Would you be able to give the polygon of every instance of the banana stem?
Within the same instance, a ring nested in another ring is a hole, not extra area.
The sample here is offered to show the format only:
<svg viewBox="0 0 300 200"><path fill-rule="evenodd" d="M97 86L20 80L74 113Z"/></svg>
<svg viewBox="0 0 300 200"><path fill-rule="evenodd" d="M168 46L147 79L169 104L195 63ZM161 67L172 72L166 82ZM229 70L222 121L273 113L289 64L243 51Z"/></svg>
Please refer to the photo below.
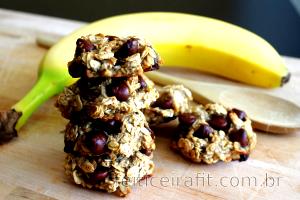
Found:
<svg viewBox="0 0 300 200"><path fill-rule="evenodd" d="M17 131L25 124L27 120L38 107L51 97L59 92L58 85L53 82L54 81L45 76L42 75L37 81L34 86L25 97L24 97L11 108L15 109L18 112L22 113L21 117L19 118L15 127Z"/></svg>

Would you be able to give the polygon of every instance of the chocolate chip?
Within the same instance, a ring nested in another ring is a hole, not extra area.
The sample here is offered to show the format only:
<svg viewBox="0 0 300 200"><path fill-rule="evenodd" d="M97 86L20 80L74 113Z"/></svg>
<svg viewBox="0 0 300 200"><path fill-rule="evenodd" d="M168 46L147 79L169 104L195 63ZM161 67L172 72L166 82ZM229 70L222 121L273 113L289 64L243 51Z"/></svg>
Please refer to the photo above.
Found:
<svg viewBox="0 0 300 200"><path fill-rule="evenodd" d="M64 143L65 143L64 150L65 153L72 153L75 145L73 141L67 140L65 138Z"/></svg>
<svg viewBox="0 0 300 200"><path fill-rule="evenodd" d="M123 59L134 54L138 52L139 47L139 43L137 39L133 38L130 39L126 41L128 42L126 42L121 46L117 52L115 52L115 57L118 59Z"/></svg>
<svg viewBox="0 0 300 200"><path fill-rule="evenodd" d="M130 92L128 87L125 81L118 84L111 84L113 85L109 86L108 91L108 95L110 96L114 96L120 101L124 101L128 100L128 99L130 96Z"/></svg>
<svg viewBox="0 0 300 200"><path fill-rule="evenodd" d="M152 106L153 107L158 107L164 109L172 109L173 107L173 98L171 96L167 95L164 95L164 94L160 96Z"/></svg>
<svg viewBox="0 0 300 200"><path fill-rule="evenodd" d="M247 154L241 154L240 157L239 161L242 162L242 161L246 161L249 157L249 155Z"/></svg>
<svg viewBox="0 0 300 200"><path fill-rule="evenodd" d="M237 109L234 108L234 109L231 110L238 116L239 120L240 119L244 121L245 121L247 116L245 112L241 110Z"/></svg>
<svg viewBox="0 0 300 200"><path fill-rule="evenodd" d="M155 64L151 66L151 71L156 70L158 70L160 67L158 63L155 63Z"/></svg>
<svg viewBox="0 0 300 200"><path fill-rule="evenodd" d="M86 134L85 142L87 147L93 154L97 154L97 155L101 154L105 152L105 149L107 138L106 134L102 131L103 132L99 131L101 132L91 132Z"/></svg>
<svg viewBox="0 0 300 200"><path fill-rule="evenodd" d="M116 134L120 132L121 124L121 122L117 120L113 119L110 119L104 122L104 127L103 127L105 131L109 134Z"/></svg>
<svg viewBox="0 0 300 200"><path fill-rule="evenodd" d="M206 154L207 151L205 146L202 146L201 148L201 152L202 154Z"/></svg>
<svg viewBox="0 0 300 200"><path fill-rule="evenodd" d="M150 156L152 154L152 150L148 149L141 149L140 152L148 156Z"/></svg>
<svg viewBox="0 0 300 200"><path fill-rule="evenodd" d="M247 132L246 133L245 129L240 129L236 131L231 131L233 132L229 133L229 140L233 142L239 142L242 147L244 147L248 145L248 141Z"/></svg>
<svg viewBox="0 0 300 200"><path fill-rule="evenodd" d="M196 120L196 116L194 114L190 113L182 113L184 114L180 114L178 119L179 119L180 124L186 126L191 126Z"/></svg>
<svg viewBox="0 0 300 200"><path fill-rule="evenodd" d="M113 119L109 120L107 122L108 125L107 128L113 132L117 132L116 133L120 132L121 122Z"/></svg>
<svg viewBox="0 0 300 200"><path fill-rule="evenodd" d="M70 119L72 115L71 116L72 113L68 110L70 109L64 109L64 111L63 109L61 113L62 117L63 117L67 119Z"/></svg>
<svg viewBox="0 0 300 200"><path fill-rule="evenodd" d="M82 39L81 38L76 41L76 45L75 56L80 56L81 54L81 53L85 52L89 52L95 49L95 47L93 43L91 41Z"/></svg>
<svg viewBox="0 0 300 200"><path fill-rule="evenodd" d="M126 61L119 59L118 59L115 65L116 66L121 66L125 64L126 62Z"/></svg>
<svg viewBox="0 0 300 200"><path fill-rule="evenodd" d="M165 109L169 109L173 108L173 98L170 96L166 96L168 97L164 98L160 105L160 108Z"/></svg>
<svg viewBox="0 0 300 200"><path fill-rule="evenodd" d="M144 89L147 88L147 84L143 78L141 77L143 76L138 76L138 78L140 85L140 89Z"/></svg>
<svg viewBox="0 0 300 200"><path fill-rule="evenodd" d="M202 124L194 133L193 135L196 137L203 139L208 138L209 136L213 131L213 129L209 126L205 124Z"/></svg>
<svg viewBox="0 0 300 200"><path fill-rule="evenodd" d="M90 78L82 77L77 81L77 85L79 89L80 95L83 99L90 101L92 101L99 96L102 95L102 90L99 89L101 84L105 81L105 80L106 79L97 77L98 78Z"/></svg>
<svg viewBox="0 0 300 200"><path fill-rule="evenodd" d="M86 67L82 62L83 61L74 60L70 62L69 61L68 67L68 71L70 75L74 78L78 78L82 76L85 73Z"/></svg>
<svg viewBox="0 0 300 200"><path fill-rule="evenodd" d="M95 183L105 180L105 179L108 175L108 173L107 169L103 169L105 168L101 169L97 169L94 173L89 174L89 182L94 183Z"/></svg>
<svg viewBox="0 0 300 200"><path fill-rule="evenodd" d="M73 124L79 125L83 124L88 121L90 120L90 119L86 113L85 114L86 110L84 109L80 110L82 111L76 111L72 112L69 118L67 118L71 120L69 121Z"/></svg>
<svg viewBox="0 0 300 200"><path fill-rule="evenodd" d="M107 35L106 37L108 38L108 41L112 41L118 39L118 37L116 36Z"/></svg>
<svg viewBox="0 0 300 200"><path fill-rule="evenodd" d="M225 117L220 115L214 114L213 114L208 122L211 127L217 130L226 130L228 125L228 123Z"/></svg>

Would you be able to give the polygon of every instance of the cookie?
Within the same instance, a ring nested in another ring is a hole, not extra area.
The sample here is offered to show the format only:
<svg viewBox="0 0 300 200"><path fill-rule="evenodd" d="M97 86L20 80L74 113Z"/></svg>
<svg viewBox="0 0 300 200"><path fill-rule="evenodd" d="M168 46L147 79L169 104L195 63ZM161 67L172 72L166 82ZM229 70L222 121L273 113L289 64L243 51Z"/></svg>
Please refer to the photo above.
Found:
<svg viewBox="0 0 300 200"><path fill-rule="evenodd" d="M107 154L100 156L94 156L90 157L82 156L78 156L71 154L67 154L65 161L65 171L68 176L72 177L75 183L89 189L96 189L111 193L114 193L119 196L125 196L131 191L131 187L141 180L152 175L154 168L154 164L150 157L146 155L139 152L137 152L129 157L120 156L116 156L111 154Z"/></svg>
<svg viewBox="0 0 300 200"><path fill-rule="evenodd" d="M155 146L153 133L149 127L142 112L138 110L131 110L125 113L125 111L106 116L106 115L101 118L90 119L81 119L77 121L71 120L66 126L64 139L65 143L64 151L68 154L65 161L65 171L67 175L71 176L76 184L80 184L84 187L97 189L123 196L130 192L131 186L145 177L152 175L154 169L154 165L152 159Z"/></svg>
<svg viewBox="0 0 300 200"><path fill-rule="evenodd" d="M67 125L65 131L65 146L64 151L75 155L86 156L99 156L103 154L114 154L117 156L131 157L135 152L139 151L149 156L150 156L155 148L154 137L153 133L149 127L142 112L138 110L131 110L128 112L120 112L110 116L104 116L101 118L89 119L83 119L71 120Z"/></svg>
<svg viewBox="0 0 300 200"><path fill-rule="evenodd" d="M154 87L154 83L145 76L143 75L136 76L127 78L91 78L87 79L83 78L79 79L76 83L70 86L65 88L64 90L58 97L55 105L58 107L63 117L69 119L73 116L79 113L81 116L87 106L91 107L99 105L98 109L101 109L101 105L104 113L107 107L103 106L109 103L119 104L121 107L127 103L129 107L133 107L136 109L141 109L149 107L158 97L158 92ZM114 107L117 109L119 107Z"/></svg>
<svg viewBox="0 0 300 200"><path fill-rule="evenodd" d="M180 114L179 117L179 124L178 126L172 142L172 148L178 152L184 157L194 162L212 164L221 161L228 162L233 160L246 161L250 153L254 148L256 144L256 134L253 132L250 119L247 116L245 112L237 109L230 109L218 104L208 104L204 106L197 106L189 112Z"/></svg>
<svg viewBox="0 0 300 200"><path fill-rule="evenodd" d="M159 125L159 124L168 122L175 119L181 113L183 113L189 110L190 104L192 100L192 95L190 91L188 89L181 85L168 85L158 89L159 93L159 97L150 107L143 110L147 120L150 125Z"/></svg>
<svg viewBox="0 0 300 200"><path fill-rule="evenodd" d="M68 69L71 76L75 78L82 77L86 77L90 78L97 77L129 77L139 75L147 71L157 70L161 61L158 55L150 44L144 40L133 36L122 38L114 36L106 36L102 34L97 34L95 35L90 35L79 38L76 43L76 51L73 60L68 65Z"/></svg>

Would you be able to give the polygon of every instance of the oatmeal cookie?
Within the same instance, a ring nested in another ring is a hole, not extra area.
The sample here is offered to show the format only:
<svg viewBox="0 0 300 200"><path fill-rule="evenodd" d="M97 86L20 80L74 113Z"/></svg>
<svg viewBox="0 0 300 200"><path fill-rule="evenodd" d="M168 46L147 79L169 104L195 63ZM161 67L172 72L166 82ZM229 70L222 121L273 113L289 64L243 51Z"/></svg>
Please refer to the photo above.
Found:
<svg viewBox="0 0 300 200"><path fill-rule="evenodd" d="M64 90L58 97L55 105L58 107L61 112L63 117L69 119L73 116L79 113L81 114L86 113L85 108L99 105L96 109L104 109L101 111L105 112L109 107L104 106L110 103L111 104L118 104L120 109L128 104L129 107L133 107L137 109L141 109L149 107L158 97L158 92L154 87L154 83L145 76L143 74L138 76L131 77L125 78L91 78L87 79L83 78L79 79L77 82L70 86L65 88Z"/></svg>
<svg viewBox="0 0 300 200"><path fill-rule="evenodd" d="M168 85L158 89L159 93L159 97L150 107L143 110L147 120L150 125L158 125L162 123L168 122L175 119L181 113L187 112L188 111L190 107L190 103L192 100L192 95L190 91L182 85Z"/></svg>
<svg viewBox="0 0 300 200"><path fill-rule="evenodd" d="M72 154L67 154L65 161L65 172L68 176L72 177L75 183L87 188L92 189L97 189L116 194L119 196L126 196L130 191L132 186L141 180L152 175L154 168L154 164L150 157L140 152L136 152L129 157L124 156L120 155L110 154L106 154L99 156L80 156Z"/></svg>
<svg viewBox="0 0 300 200"><path fill-rule="evenodd" d="M252 131L251 122L244 111L236 109L229 109L219 104L208 104L204 106L197 106L190 112L179 114L179 123L177 131L178 131L174 136L171 147L187 158L194 162L212 164L221 161L229 162L233 160L246 161L250 153L254 148L256 144L256 134Z"/></svg>
<svg viewBox="0 0 300 200"><path fill-rule="evenodd" d="M82 77L86 77L90 78L95 77L128 77L140 75L144 72L158 69L161 62L160 58L151 45L145 40L132 36L124 38L113 36L106 36L102 34L83 36L77 40L75 54L73 60L68 65L70 75L75 78Z"/></svg>
<svg viewBox="0 0 300 200"><path fill-rule="evenodd" d="M101 118L89 119L81 119L71 120L67 125L65 131L65 146L64 151L75 155L86 156L97 156L108 153L118 156L131 157L135 152L139 151L146 155L151 156L154 149L155 149L154 136L142 112L138 110L131 110L130 112L116 113L108 117L105 116Z"/></svg>
<svg viewBox="0 0 300 200"><path fill-rule="evenodd" d="M75 183L87 188L99 189L110 193L114 193L120 196L125 196L130 192L130 188L137 182L144 178L152 175L154 169L154 165L152 159L155 146L153 133L149 127L143 114L140 110L132 110L132 107L129 111L123 110L118 113L115 110L113 115L105 115L100 118L98 117L94 119L90 118L72 119L66 126L64 139L65 143L64 151L68 154L65 161L65 170L66 174L72 177Z"/></svg>

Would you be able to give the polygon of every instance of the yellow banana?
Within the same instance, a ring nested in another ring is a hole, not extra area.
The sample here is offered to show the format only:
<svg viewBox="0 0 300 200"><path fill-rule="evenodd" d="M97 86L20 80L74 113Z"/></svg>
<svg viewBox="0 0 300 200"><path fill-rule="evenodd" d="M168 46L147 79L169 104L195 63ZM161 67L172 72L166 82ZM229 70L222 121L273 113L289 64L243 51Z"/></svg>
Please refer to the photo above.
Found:
<svg viewBox="0 0 300 200"><path fill-rule="evenodd" d="M145 38L152 42L164 61L164 66L175 66L186 67L215 74L224 77L254 85L265 87L277 87L288 81L289 75L288 71L284 64L282 59L273 47L264 40L251 32L225 22L205 17L186 14L161 12L142 13L122 15L103 19L83 27L61 40L50 49L43 59L40 65L39 78L34 88L20 101L7 112L0 113L0 144L2 138L10 138L15 136L17 131L3 125L9 124L18 130L26 121L35 109L50 97L62 91L63 87L75 81L68 74L66 64L72 59L74 52L76 39L83 35L99 33L122 36L133 35ZM22 116L16 115L17 112L22 113ZM4 116L5 121L1 120L1 116ZM8 117L15 115L14 119Z"/></svg>
<svg viewBox="0 0 300 200"><path fill-rule="evenodd" d="M175 66L186 67L215 74L220 76L258 86L267 87L278 87L287 81L288 75L288 71L281 57L271 45L258 36L246 30L222 21L204 17L186 14L156 12L158 13L143 13L123 15L100 20L82 28L69 36L63 39L53 47L50 50L44 59L44 65L49 66L58 66L61 70L72 58L76 39L82 35L101 32L106 34L119 35L135 35L146 38L151 41L163 59L164 63L163 66Z"/></svg>

